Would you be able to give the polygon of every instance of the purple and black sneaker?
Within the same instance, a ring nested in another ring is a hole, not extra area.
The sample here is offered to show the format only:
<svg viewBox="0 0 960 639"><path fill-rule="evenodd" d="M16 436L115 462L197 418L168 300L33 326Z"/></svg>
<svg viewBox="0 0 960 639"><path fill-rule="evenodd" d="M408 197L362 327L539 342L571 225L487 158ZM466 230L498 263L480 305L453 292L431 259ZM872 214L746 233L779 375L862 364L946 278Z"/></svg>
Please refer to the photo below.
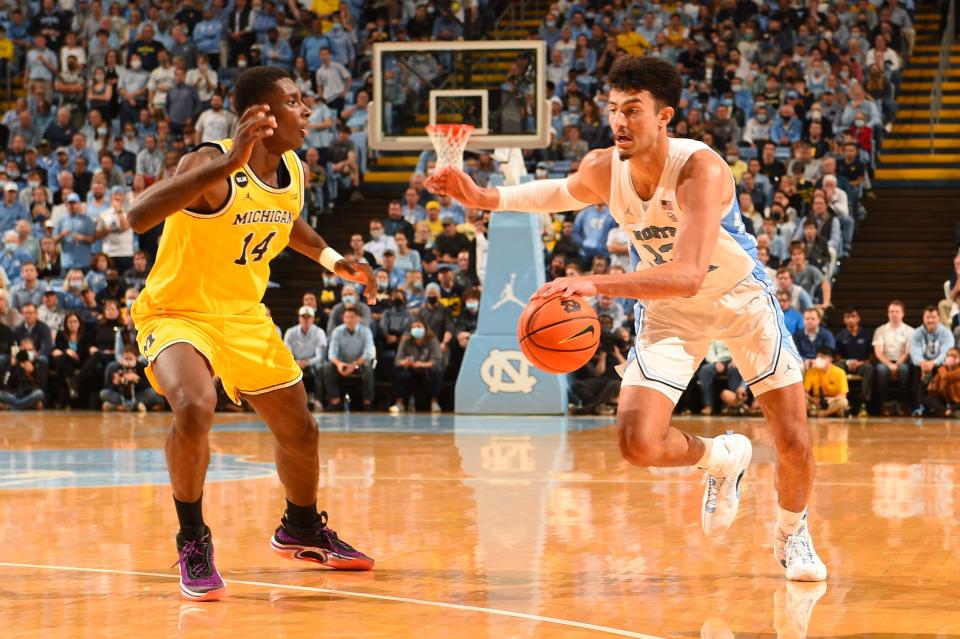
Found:
<svg viewBox="0 0 960 639"><path fill-rule="evenodd" d="M177 546L179 555L180 581L180 587L183 597L193 601L211 601L221 599L225 594L225 584L214 564L214 551L210 531L208 527L203 537L199 540L185 540L181 534L177 534Z"/></svg>
<svg viewBox="0 0 960 639"><path fill-rule="evenodd" d="M326 511L321 511L315 525L307 529L294 528L288 522L286 516L281 519L281 523L271 540L271 547L279 554L289 559L314 562L338 570L364 571L373 569L374 561L338 537L337 533L326 526L328 519Z"/></svg>

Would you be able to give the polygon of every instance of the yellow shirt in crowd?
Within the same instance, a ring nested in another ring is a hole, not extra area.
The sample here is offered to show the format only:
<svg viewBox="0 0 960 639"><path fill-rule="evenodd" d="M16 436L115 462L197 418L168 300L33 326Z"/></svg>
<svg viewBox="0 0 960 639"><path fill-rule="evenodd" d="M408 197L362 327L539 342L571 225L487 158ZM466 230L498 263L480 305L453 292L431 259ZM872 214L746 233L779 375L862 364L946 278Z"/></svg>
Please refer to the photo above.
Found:
<svg viewBox="0 0 960 639"><path fill-rule="evenodd" d="M824 397L835 397L848 394L849 390L846 373L836 365L831 364L824 370L812 368L806 371L804 378L804 388L808 394L817 397L821 396L821 390Z"/></svg>

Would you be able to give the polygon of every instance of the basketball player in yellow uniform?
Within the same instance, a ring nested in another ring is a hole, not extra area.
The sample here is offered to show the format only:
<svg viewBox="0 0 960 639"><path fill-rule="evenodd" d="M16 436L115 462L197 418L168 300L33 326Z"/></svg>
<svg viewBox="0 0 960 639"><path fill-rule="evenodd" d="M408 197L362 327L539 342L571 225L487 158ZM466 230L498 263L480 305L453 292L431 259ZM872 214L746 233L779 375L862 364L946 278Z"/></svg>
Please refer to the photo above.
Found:
<svg viewBox="0 0 960 639"><path fill-rule="evenodd" d="M175 419L166 444L166 454L180 530L177 536L182 594L192 600L214 600L224 596L224 583L215 566L211 534L202 517L201 496L210 454L208 440L216 403L214 373L234 403L246 398L276 437L276 463L288 504L271 544L282 555L347 570L370 570L374 561L341 540L326 526L327 515L316 508L319 473L318 427L309 411L300 368L279 336L261 301L269 279L269 262L287 246L315 260L344 279L366 285L368 293L376 293L376 283L369 266L343 260L299 215L304 199L304 170L293 150L302 146L311 112L301 101L301 94L285 69L257 66L242 73L235 88L234 105L240 117L234 138L202 145L181 159L176 175L149 188L127 214L132 227L140 234L165 220L156 262L132 310L141 351L149 361L148 376L154 387L168 399Z"/></svg>

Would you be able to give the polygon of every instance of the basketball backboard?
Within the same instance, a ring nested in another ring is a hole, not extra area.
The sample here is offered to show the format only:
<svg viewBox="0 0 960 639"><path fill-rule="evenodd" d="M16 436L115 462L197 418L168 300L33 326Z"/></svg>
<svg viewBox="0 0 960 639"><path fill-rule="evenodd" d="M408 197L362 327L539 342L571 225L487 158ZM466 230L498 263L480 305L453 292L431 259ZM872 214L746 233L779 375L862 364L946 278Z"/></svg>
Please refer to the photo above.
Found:
<svg viewBox="0 0 960 639"><path fill-rule="evenodd" d="M419 150L433 148L424 128L429 124L471 124L476 128L466 148L488 150L507 147L540 148L548 145L550 140L550 121L546 90L546 45L540 41L419 41L378 43L373 45L373 101L369 108L369 146L381 150Z"/></svg>

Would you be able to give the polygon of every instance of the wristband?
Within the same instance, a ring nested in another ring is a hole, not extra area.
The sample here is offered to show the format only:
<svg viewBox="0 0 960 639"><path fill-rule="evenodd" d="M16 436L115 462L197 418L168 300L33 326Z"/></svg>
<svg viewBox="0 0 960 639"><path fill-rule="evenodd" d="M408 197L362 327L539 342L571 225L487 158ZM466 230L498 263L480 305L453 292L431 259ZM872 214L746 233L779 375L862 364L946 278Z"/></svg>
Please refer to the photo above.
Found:
<svg viewBox="0 0 960 639"><path fill-rule="evenodd" d="M327 246L322 250L319 260L320 264L331 272L335 272L335 263L343 258L343 256L339 254L336 250L329 246Z"/></svg>

